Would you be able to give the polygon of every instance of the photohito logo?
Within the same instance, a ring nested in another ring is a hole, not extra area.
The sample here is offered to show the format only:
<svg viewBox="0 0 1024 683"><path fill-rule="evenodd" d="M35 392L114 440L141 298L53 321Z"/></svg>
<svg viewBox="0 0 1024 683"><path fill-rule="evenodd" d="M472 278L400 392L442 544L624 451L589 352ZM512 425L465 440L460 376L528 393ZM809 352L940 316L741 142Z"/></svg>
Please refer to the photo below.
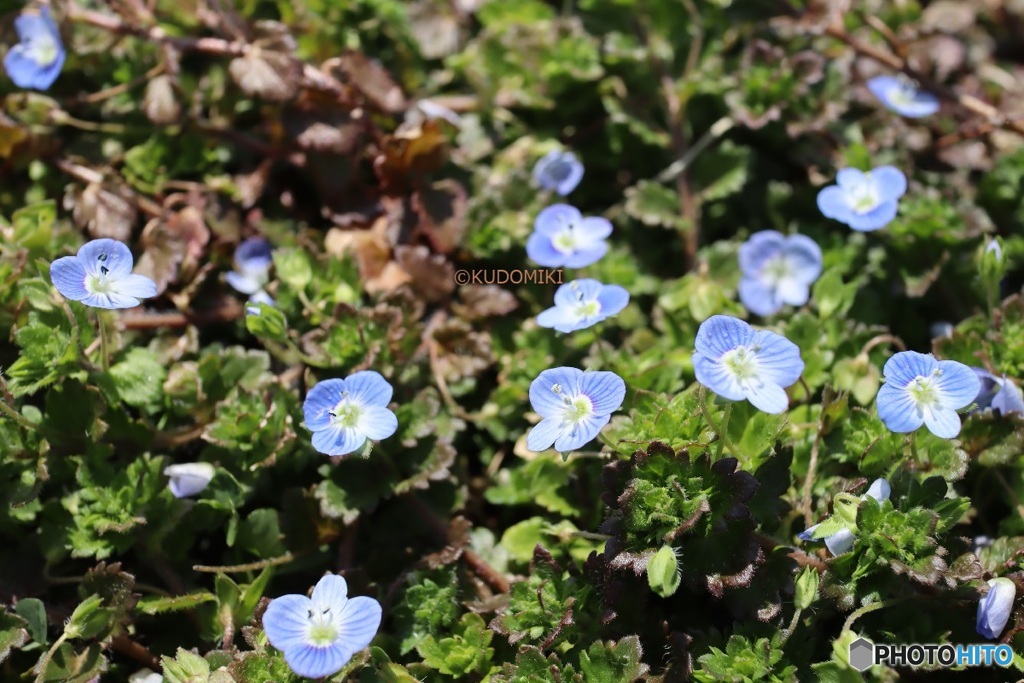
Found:
<svg viewBox="0 0 1024 683"><path fill-rule="evenodd" d="M923 665L948 667L957 666L992 666L1009 667L1013 658L1013 651L1009 645L975 644L883 644L877 645L864 638L858 638L849 644L849 662L854 669L861 672L876 664L917 667Z"/></svg>

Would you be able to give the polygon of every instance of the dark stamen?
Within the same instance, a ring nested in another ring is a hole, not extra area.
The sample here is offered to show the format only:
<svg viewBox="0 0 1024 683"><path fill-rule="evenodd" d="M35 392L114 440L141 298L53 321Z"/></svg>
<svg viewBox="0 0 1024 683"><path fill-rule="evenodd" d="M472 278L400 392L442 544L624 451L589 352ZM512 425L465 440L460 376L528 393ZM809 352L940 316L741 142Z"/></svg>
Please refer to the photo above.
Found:
<svg viewBox="0 0 1024 683"><path fill-rule="evenodd" d="M98 257L99 262L100 261L106 261L108 257L109 256L105 253L101 253Z"/></svg>
<svg viewBox="0 0 1024 683"><path fill-rule="evenodd" d="M102 274L104 275L108 274L109 270L105 266L101 266L101 268L100 269Z"/></svg>
<svg viewBox="0 0 1024 683"><path fill-rule="evenodd" d="M336 418L337 416L337 414L333 411L328 411L328 413L332 418Z"/></svg>

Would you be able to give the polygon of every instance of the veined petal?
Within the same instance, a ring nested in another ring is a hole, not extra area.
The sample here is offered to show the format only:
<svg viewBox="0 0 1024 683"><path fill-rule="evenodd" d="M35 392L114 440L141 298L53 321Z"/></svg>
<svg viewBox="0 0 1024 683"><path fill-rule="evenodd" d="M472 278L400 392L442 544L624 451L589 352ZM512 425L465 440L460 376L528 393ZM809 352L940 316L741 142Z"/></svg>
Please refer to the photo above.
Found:
<svg viewBox="0 0 1024 683"><path fill-rule="evenodd" d="M310 599L303 595L292 594L272 599L264 613L262 621L264 630L271 645L284 652L306 644L307 633L309 624L308 613L312 606Z"/></svg>
<svg viewBox="0 0 1024 683"><path fill-rule="evenodd" d="M771 382L762 382L747 387L744 397L753 405L761 411L771 414L781 414L788 408L789 400L785 390L778 385Z"/></svg>
<svg viewBox="0 0 1024 683"><path fill-rule="evenodd" d="M630 298L628 291L623 287L616 285L604 285L597 299L601 306L601 315L608 316L614 315L620 312L628 305Z"/></svg>
<svg viewBox="0 0 1024 683"><path fill-rule="evenodd" d="M773 230L763 230L752 234L738 249L738 259L741 271L746 275L753 277L758 273L767 261L778 254L783 248L785 238L780 232Z"/></svg>
<svg viewBox="0 0 1024 683"><path fill-rule="evenodd" d="M741 303L752 313L762 316L769 316L781 310L783 303L776 295L776 288L760 280L744 276L740 281L738 287L738 293Z"/></svg>
<svg viewBox="0 0 1024 683"><path fill-rule="evenodd" d="M905 174L894 166L887 165L878 167L872 170L869 177L877 190L880 201L886 201L895 200L903 196L907 189L907 180Z"/></svg>
<svg viewBox="0 0 1024 683"><path fill-rule="evenodd" d="M386 408L378 406L366 406L361 409L356 430L363 432L370 440L383 440L393 435L397 429L398 425L397 415Z"/></svg>
<svg viewBox="0 0 1024 683"><path fill-rule="evenodd" d="M134 297L111 291L107 293L90 293L79 301L84 304L93 307L111 310L131 308L140 305L140 300Z"/></svg>
<svg viewBox="0 0 1024 683"><path fill-rule="evenodd" d="M764 381L776 384L784 388L793 384L798 381L805 367L798 346L781 335L767 330L762 330L755 333L753 343L758 348L756 355L759 371L759 378Z"/></svg>
<svg viewBox="0 0 1024 683"><path fill-rule="evenodd" d="M853 547L856 537L849 529L842 529L831 536L829 536L824 539L826 546L833 555L836 556L849 552Z"/></svg>
<svg viewBox="0 0 1024 683"><path fill-rule="evenodd" d="M798 538L805 541L812 541L816 540L813 536L817 528L821 526L820 524L815 524L808 528L798 534Z"/></svg>
<svg viewBox="0 0 1024 683"><path fill-rule="evenodd" d="M575 305L581 301L595 300L602 291L603 285L598 280L590 278L581 278L562 285L559 287L554 296L554 304L557 306L566 306Z"/></svg>
<svg viewBox="0 0 1024 683"><path fill-rule="evenodd" d="M582 220L582 213L573 206L566 204L555 204L547 207L538 213L534 223L534 232L550 237L562 230L565 224Z"/></svg>
<svg viewBox="0 0 1024 683"><path fill-rule="evenodd" d="M393 389L389 382L378 372L370 370L355 372L344 379L346 389L349 393L349 399L359 406L376 406L385 407L392 401Z"/></svg>
<svg viewBox="0 0 1024 683"><path fill-rule="evenodd" d="M561 332L567 332L574 331L581 328L581 319L572 308L561 306L556 306L539 313L536 319L539 326L547 328L553 328Z"/></svg>
<svg viewBox="0 0 1024 683"><path fill-rule="evenodd" d="M328 428L332 423L332 417L328 414L342 399L346 386L344 381L339 379L328 379L320 382L308 391L303 406L304 420L308 429L315 432Z"/></svg>
<svg viewBox="0 0 1024 683"><path fill-rule="evenodd" d="M207 487L216 472L215 467L208 463L181 463L166 467L162 472L169 477L169 489L176 498L190 497L199 493Z"/></svg>
<svg viewBox="0 0 1024 683"><path fill-rule="evenodd" d="M339 620L339 640L347 645L353 653L357 652L369 646L378 631L382 617L382 608L378 601L370 597L360 596L349 599L344 608Z"/></svg>
<svg viewBox="0 0 1024 683"><path fill-rule="evenodd" d="M67 256L55 260L50 267L50 274L51 280L58 290L65 298L75 301L80 301L90 295L85 286L86 273L77 256Z"/></svg>
<svg viewBox="0 0 1024 683"><path fill-rule="evenodd" d="M539 232L535 232L527 239L526 250L528 257L539 265L547 267L560 267L564 265L567 255L559 250L555 249L550 236Z"/></svg>
<svg viewBox="0 0 1024 683"><path fill-rule="evenodd" d="M991 407L1000 411L1001 414L1015 413L1024 414L1024 395L1018 387L1010 380L1004 378L1002 388L991 401Z"/></svg>
<svg viewBox="0 0 1024 683"><path fill-rule="evenodd" d="M832 185L822 189L817 196L817 205L822 214L826 217L846 223L848 219L853 213L845 193L842 188Z"/></svg>
<svg viewBox="0 0 1024 683"><path fill-rule="evenodd" d="M312 445L318 452L333 456L347 455L360 449L366 441L366 435L357 429L337 426L333 425L323 430L314 432L312 438Z"/></svg>
<svg viewBox="0 0 1024 683"><path fill-rule="evenodd" d="M560 420L564 412L564 398L575 395L581 378L584 373L578 369L566 367L559 367L542 371L531 384L529 390L529 397L533 410L544 418L556 417ZM554 390L557 384L558 392Z"/></svg>
<svg viewBox="0 0 1024 683"><path fill-rule="evenodd" d="M597 262L607 253L608 245L604 242L597 242L586 246L578 246L572 254L566 256L562 265L567 268L582 268Z"/></svg>
<svg viewBox="0 0 1024 683"><path fill-rule="evenodd" d="M577 230L581 240L587 242L591 243L606 239L610 236L613 231L613 227L610 221L602 217L587 217L580 220Z"/></svg>
<svg viewBox="0 0 1024 683"><path fill-rule="evenodd" d="M977 375L970 367L955 361L938 361L937 366L941 374L935 378L935 383L942 395L942 405L952 409L959 409L972 403L981 389L981 382Z"/></svg>
<svg viewBox="0 0 1024 683"><path fill-rule="evenodd" d="M997 394L1002 390L1003 380L981 368L974 367L972 369L980 380L979 384L980 388L978 394L973 398L979 409L988 408Z"/></svg>
<svg viewBox="0 0 1024 683"><path fill-rule="evenodd" d="M1016 595L1016 585L1009 578L999 577L988 581L989 591L979 602L976 624L976 631L981 635L990 639L998 638L1008 623Z"/></svg>
<svg viewBox="0 0 1024 683"><path fill-rule="evenodd" d="M607 415L620 408L625 397L626 387L624 380L615 373L607 371L583 372L578 381L579 392L588 397L591 401L594 415Z"/></svg>
<svg viewBox="0 0 1024 683"><path fill-rule="evenodd" d="M610 421L610 415L596 415L592 414L584 418L574 425L575 428L568 428L563 430L554 443L554 447L558 452L563 453L578 449L593 440L604 426Z"/></svg>
<svg viewBox="0 0 1024 683"><path fill-rule="evenodd" d="M732 316L720 315L713 315L704 321L699 327L695 340L695 347L696 351L706 355L711 359L717 360L727 352L748 343L753 339L754 331L749 324Z"/></svg>
<svg viewBox="0 0 1024 683"><path fill-rule="evenodd" d="M809 285L818 279L822 270L822 253L818 244L812 238L799 234L794 234L787 238L785 246L786 259L790 267L789 277Z"/></svg>
<svg viewBox="0 0 1024 683"><path fill-rule="evenodd" d="M326 647L317 647L310 645L295 646L284 651L285 660L293 671L301 676L314 679L324 677L340 671L349 660L354 652L341 641L337 641Z"/></svg>
<svg viewBox="0 0 1024 683"><path fill-rule="evenodd" d="M527 449L533 452L541 452L549 449L565 428L565 424L560 417L546 417L531 429L527 437Z"/></svg>
<svg viewBox="0 0 1024 683"><path fill-rule="evenodd" d="M713 360L699 352L692 355L692 360L697 381L719 396L733 401L745 399L745 393L733 374L717 360Z"/></svg>
<svg viewBox="0 0 1024 683"><path fill-rule="evenodd" d="M315 612L318 613L327 607L340 614L348 601L347 592L347 583L343 576L335 574L324 574L316 584L311 594L310 598Z"/></svg>
<svg viewBox="0 0 1024 683"><path fill-rule="evenodd" d="M77 257L88 275L97 275L101 273L101 267L105 267L108 271L107 276L111 279L121 279L126 277L131 273L134 262L131 252L126 245L116 240L108 238L103 238L89 241L81 247L77 253Z"/></svg>
<svg viewBox="0 0 1024 683"><path fill-rule="evenodd" d="M891 488L888 482L883 478L879 478L874 481L862 498L867 497L871 497L881 504L883 501L888 500L891 494Z"/></svg>
<svg viewBox="0 0 1024 683"><path fill-rule="evenodd" d="M924 417L907 390L897 387L887 382L879 390L876 397L876 405L879 417L889 430L898 433L907 433L917 430L924 422Z"/></svg>
<svg viewBox="0 0 1024 683"><path fill-rule="evenodd" d="M140 299L154 297L157 293L157 286L155 282L146 276L137 274L129 274L116 283L115 291L120 294L133 297Z"/></svg>
<svg viewBox="0 0 1024 683"><path fill-rule="evenodd" d="M908 385L919 376L929 377L938 367L938 363L932 354L924 354L914 351L904 351L895 354L886 362L883 368L883 374L885 381L899 387L904 387Z"/></svg>
<svg viewBox="0 0 1024 683"><path fill-rule="evenodd" d="M895 199L882 202L872 210L862 214L851 212L847 218L843 219L852 229L861 232L867 232L881 229L896 217L898 209L898 203Z"/></svg>
<svg viewBox="0 0 1024 683"><path fill-rule="evenodd" d="M924 410L923 415L924 422L928 429L936 436L943 438L954 438L959 434L961 427L961 422L959 417L955 410L940 406L933 406Z"/></svg>

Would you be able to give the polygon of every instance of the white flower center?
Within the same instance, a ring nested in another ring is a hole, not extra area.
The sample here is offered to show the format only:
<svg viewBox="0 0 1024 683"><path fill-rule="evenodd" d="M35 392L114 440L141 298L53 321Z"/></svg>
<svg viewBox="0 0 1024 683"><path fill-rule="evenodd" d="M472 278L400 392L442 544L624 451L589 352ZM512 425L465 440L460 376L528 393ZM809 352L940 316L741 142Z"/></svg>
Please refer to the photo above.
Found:
<svg viewBox="0 0 1024 683"><path fill-rule="evenodd" d="M928 376L918 376L907 385L907 390L914 401L920 410L930 409L941 405L941 392L937 385L937 379L942 375L941 370L936 369Z"/></svg>
<svg viewBox="0 0 1024 683"><path fill-rule="evenodd" d="M589 300L591 301L579 302L576 306L574 312L579 318L584 319L596 316L600 313L601 308L600 303L596 300Z"/></svg>
<svg viewBox="0 0 1024 683"><path fill-rule="evenodd" d="M756 356L758 349L755 347L741 346L722 354L721 363L733 376L740 385L744 386L759 374L759 363Z"/></svg>
<svg viewBox="0 0 1024 683"><path fill-rule="evenodd" d="M105 265L100 265L99 269L100 273L97 275L89 275L86 279L85 285L87 290L94 294L106 294L114 290L114 283L108 278L109 270ZM96 260L100 262L106 262L108 258L107 253L101 253Z"/></svg>
<svg viewBox="0 0 1024 683"><path fill-rule="evenodd" d="M895 86L889 90L888 94L890 101L894 104L901 106L907 106L913 104L917 94L916 89L909 85L904 84Z"/></svg>
<svg viewBox="0 0 1024 683"><path fill-rule="evenodd" d="M350 400L347 391L342 393L345 398L334 407L329 413L334 424L346 428L354 428L358 423L362 412L361 408Z"/></svg>
<svg viewBox="0 0 1024 683"><path fill-rule="evenodd" d="M870 178L870 174L866 174L863 182L847 190L847 199L851 208L857 213L861 214L869 212L875 209L880 202L877 189Z"/></svg>
<svg viewBox="0 0 1024 683"><path fill-rule="evenodd" d="M559 216L560 228L558 232L552 237L552 246L561 253L570 254L578 248L579 240L577 233L578 225L577 221L569 219L564 216Z"/></svg>
<svg viewBox="0 0 1024 683"><path fill-rule="evenodd" d="M27 54L39 65L45 67L53 63L57 58L59 51L56 41L50 35L39 35L32 38L26 49Z"/></svg>
<svg viewBox="0 0 1024 683"><path fill-rule="evenodd" d="M782 280L789 277L791 268L789 263L784 254L778 254L767 261L762 268L761 275L763 279L776 284Z"/></svg>
<svg viewBox="0 0 1024 683"><path fill-rule="evenodd" d="M325 607L318 612L313 608L308 609L308 616L309 624L306 635L308 644L317 647L328 647L337 640L339 633L330 607Z"/></svg>

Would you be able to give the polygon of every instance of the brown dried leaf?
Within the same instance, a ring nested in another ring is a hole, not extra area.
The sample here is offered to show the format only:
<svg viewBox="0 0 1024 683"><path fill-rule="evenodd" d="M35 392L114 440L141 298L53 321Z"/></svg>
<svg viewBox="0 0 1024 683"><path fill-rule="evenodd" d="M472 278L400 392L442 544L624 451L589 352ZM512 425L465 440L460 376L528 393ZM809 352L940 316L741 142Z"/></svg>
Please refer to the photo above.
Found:
<svg viewBox="0 0 1024 683"><path fill-rule="evenodd" d="M359 52L349 51L339 58L338 62L341 70L347 79L366 99L375 108L388 113L400 113L408 107L406 98L387 70L378 62Z"/></svg>
<svg viewBox="0 0 1024 683"><path fill-rule="evenodd" d="M420 0L409 5L407 11L411 32L418 45L421 55L427 59L439 59L455 53L460 49L460 26L459 19L450 3L437 0Z"/></svg>
<svg viewBox="0 0 1024 683"><path fill-rule="evenodd" d="M484 333L474 331L468 323L459 319L449 319L434 327L431 333L431 340L435 345L437 356L436 365L438 370L447 381L456 381L465 377L476 376L490 366L494 360L491 344L490 336Z"/></svg>
<svg viewBox="0 0 1024 683"><path fill-rule="evenodd" d="M424 246L400 245L394 249L395 260L410 277L417 295L425 301L433 303L442 300L451 294L455 287L453 266L441 255L433 254Z"/></svg>
<svg viewBox="0 0 1024 683"><path fill-rule="evenodd" d="M138 262L137 273L146 275L156 282L158 293L162 293L170 283L178 280L180 275L187 279L196 272L210 238L210 232L205 222L202 211L205 202L200 196L170 195L164 205L169 207L187 201L180 209L167 211L164 216L151 220L143 231L142 240L144 251Z"/></svg>
<svg viewBox="0 0 1024 683"><path fill-rule="evenodd" d="M402 126L392 135L385 136L382 143L382 153L375 161L375 169L384 184L404 184L404 179L411 174L425 174L439 169L447 160L448 152L447 139L443 132L441 123L436 119L429 119L418 125Z"/></svg>
<svg viewBox="0 0 1024 683"><path fill-rule="evenodd" d="M147 117L154 123L161 125L171 124L178 120L181 112L181 107L176 96L172 77L167 74L161 74L151 80L146 88L142 104L142 108Z"/></svg>
<svg viewBox="0 0 1024 683"><path fill-rule="evenodd" d="M517 308L518 304L514 294L496 285L465 285L460 288L459 293L461 301L453 304L452 309L461 318L471 321L491 317L504 316Z"/></svg>
<svg viewBox="0 0 1024 683"><path fill-rule="evenodd" d="M314 91L306 91L301 94L294 106L289 108L283 117L283 121L288 132L304 149L322 152L329 152L348 155L354 152L361 139L363 128L361 124L353 118L348 110L338 107L337 99Z"/></svg>
<svg viewBox="0 0 1024 683"><path fill-rule="evenodd" d="M69 186L64 199L64 208L72 210L72 216L79 227L85 228L93 238L111 238L124 242L128 241L139 213L132 192L125 185L115 184L106 187L97 181L87 185L84 190L79 190L77 186Z"/></svg>
<svg viewBox="0 0 1024 683"><path fill-rule="evenodd" d="M451 179L434 182L431 186L416 193L413 197L413 205L420 218L419 229L430 243L434 251L444 254L450 254L458 246L465 232L468 200L466 191L460 183Z"/></svg>
<svg viewBox="0 0 1024 683"><path fill-rule="evenodd" d="M246 56L236 58L229 64L229 71L234 81L247 95L273 101L284 101L293 97L297 90L301 71L300 65L292 57L278 53L262 51L258 48L252 48Z"/></svg>

